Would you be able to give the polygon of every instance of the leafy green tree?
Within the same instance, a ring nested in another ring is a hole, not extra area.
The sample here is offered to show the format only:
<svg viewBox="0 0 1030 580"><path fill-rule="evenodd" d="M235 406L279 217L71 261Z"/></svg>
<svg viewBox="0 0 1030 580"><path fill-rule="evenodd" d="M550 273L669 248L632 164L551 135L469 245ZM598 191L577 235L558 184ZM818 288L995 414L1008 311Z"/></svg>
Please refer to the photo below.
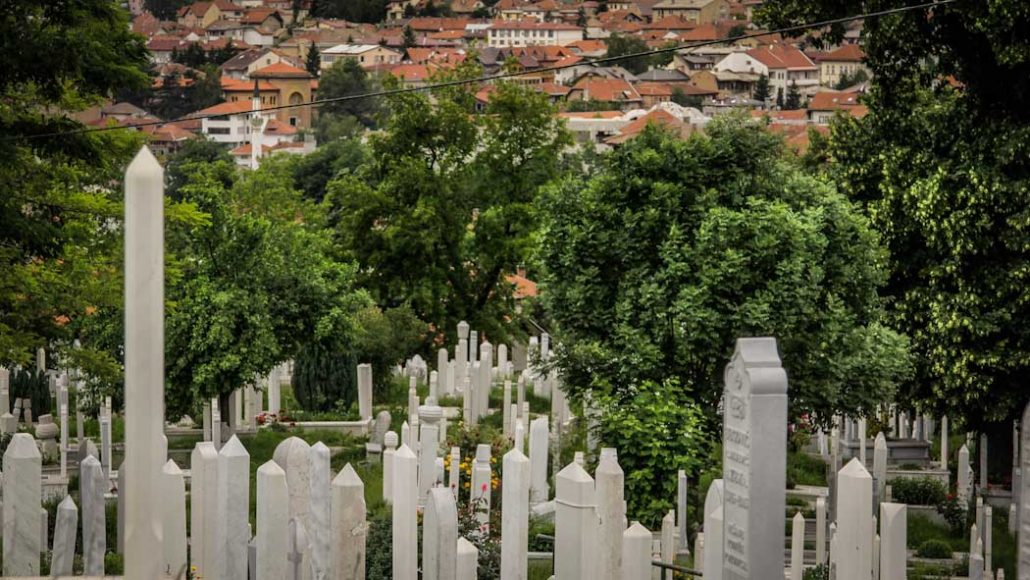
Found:
<svg viewBox="0 0 1030 580"><path fill-rule="evenodd" d="M312 43L308 51L305 62L305 67L308 72L315 77L319 77L321 73L321 65L320 54L316 44Z"/></svg>
<svg viewBox="0 0 1030 580"><path fill-rule="evenodd" d="M650 51L644 40L638 36L614 33L606 40L607 46L606 58L617 57ZM639 74L647 70L652 63L651 56L644 55L637 57L625 59L611 63L624 68L634 74Z"/></svg>
<svg viewBox="0 0 1030 580"><path fill-rule="evenodd" d="M747 31L743 24L736 24L728 30L726 37L729 38L734 38L745 35Z"/></svg>
<svg viewBox="0 0 1030 580"><path fill-rule="evenodd" d="M387 0L314 0L311 14L316 17L323 18L339 18L350 22L379 23L385 20Z"/></svg>
<svg viewBox="0 0 1030 580"><path fill-rule="evenodd" d="M567 102L564 109L569 112L584 112L607 111L615 111L620 110L621 104L617 102L607 101L602 101L594 99L586 100L572 100Z"/></svg>
<svg viewBox="0 0 1030 580"><path fill-rule="evenodd" d="M784 158L781 139L741 117L717 118L705 128L707 135L680 140L654 126L610 155L591 178L568 178L548 192L541 258L546 268L543 294L557 328L557 362L574 399L588 391L628 402L643 382L677 380L684 397L714 411L723 389L722 372L740 336L775 336L791 380L791 408L794 415L815 410L824 419L840 411L856 414L873 409L893 394L894 386L910 372L906 339L884 326L878 291L885 281L884 251L861 211L824 181L806 175Z"/></svg>
<svg viewBox="0 0 1030 580"><path fill-rule="evenodd" d="M319 81L319 99L330 99L373 92L379 88L376 83L353 57L335 61L332 66L324 71ZM381 100L377 98L362 98L325 103L320 110L319 123L333 123L346 116L354 117L365 126L374 126L381 107Z"/></svg>
<svg viewBox="0 0 1030 580"><path fill-rule="evenodd" d="M674 87L671 95L670 100L675 103L685 107L701 108L703 104L703 100L701 96L697 95L687 95L681 87Z"/></svg>
<svg viewBox="0 0 1030 580"><path fill-rule="evenodd" d="M704 414L699 405L684 395L684 390L673 378L664 383L644 381L631 390L599 396L592 407L598 410L597 434L602 444L619 449L619 462L626 474L625 480L628 516L643 523L650 528L658 528L663 515L675 507L677 472L682 469L692 476L699 472L708 453Z"/></svg>
<svg viewBox="0 0 1030 580"><path fill-rule="evenodd" d="M313 152L298 159L294 171L294 184L309 199L319 203L325 198L327 185L333 180L346 175L355 173L368 159L368 150L357 137L348 139L336 139L325 143L317 148Z"/></svg>
<svg viewBox="0 0 1030 580"><path fill-rule="evenodd" d="M910 334L916 363L915 380L904 387L902 401L964 420L972 429L1018 417L1030 397L1024 379L1030 365L1030 326L1022 280L1027 260L1026 209L1030 202L1026 95L1030 94L1030 15L1020 0L985 3L963 1L866 21L863 30L865 62L872 72L873 87L863 100L871 112L861 120L844 119L833 131L830 169L844 189L864 204L890 250L891 321L896 329ZM761 14L771 26L828 18L857 9L853 2L775 0L764 5ZM836 26L824 38L829 42L839 42L844 30ZM869 11L885 8L890 3L880 0L862 6Z"/></svg>
<svg viewBox="0 0 1030 580"><path fill-rule="evenodd" d="M188 44L186 48L181 51L174 49L171 57L172 61L186 66L192 68L198 68L208 62L208 56L197 41Z"/></svg>
<svg viewBox="0 0 1030 580"><path fill-rule="evenodd" d="M796 81L792 81L788 88L783 108L786 110L796 110L802 108L802 99L800 91L797 86Z"/></svg>
<svg viewBox="0 0 1030 580"><path fill-rule="evenodd" d="M361 282L384 310L408 304L420 319L447 333L462 318L500 340L510 328L508 320L515 317L511 287L503 278L525 260L535 246L536 224L534 205L538 188L557 174L559 155L569 140L545 95L515 84L499 83L484 116L473 116L474 96L468 85L435 91L432 96L412 93L391 97L391 114L382 133L371 137L371 159L354 175L344 175L329 184L329 200L341 250L357 259L361 269ZM455 78L476 78L481 72L472 63L459 66Z"/></svg>
<svg viewBox="0 0 1030 580"><path fill-rule="evenodd" d="M777 88L776 103L776 108L782 110L784 107L784 102L782 86Z"/></svg>
<svg viewBox="0 0 1030 580"><path fill-rule="evenodd" d="M353 288L355 269L332 258L330 242L317 209L292 188L291 167L273 158L267 160L260 170L239 177L233 165L222 161L206 164L195 163L184 167L185 179L177 193L209 216L206 222L170 232L168 248L181 259L181 273L167 289L170 306L166 320L166 409L171 418L193 410L199 402L216 396L224 399L232 392L296 353L303 344L327 340L345 341L355 333L355 314L371 304L367 295Z"/></svg>
<svg viewBox="0 0 1030 580"><path fill-rule="evenodd" d="M868 80L868 75L864 69L859 68L853 73L847 74L849 73L842 74L834 87L837 90L843 90L853 86L864 82Z"/></svg>
<svg viewBox="0 0 1030 580"><path fill-rule="evenodd" d="M417 46L417 39L412 28L408 24L403 28L402 37L403 46L404 50Z"/></svg>
<svg viewBox="0 0 1030 580"><path fill-rule="evenodd" d="M213 163L219 161L231 162L232 160L225 145L204 139L193 139L185 142L179 150L169 156L165 168L165 176L166 184L165 195L174 200L179 200L178 189L185 184L187 179L186 166L195 163ZM223 186L228 187L232 184L231 176L227 176Z"/></svg>
<svg viewBox="0 0 1030 580"><path fill-rule="evenodd" d="M771 93L771 89L767 75L761 73L755 85L753 96L754 100L764 102L769 99Z"/></svg>
<svg viewBox="0 0 1030 580"><path fill-rule="evenodd" d="M116 352L93 339L96 314L119 303L122 291L117 273L121 252L117 230L109 226L121 218L121 177L124 166L141 144L140 135L129 133L72 134L56 138L33 136L83 127L67 114L99 104L117 88L141 89L149 85L144 39L130 32L126 13L114 3L103 0L87 0L71 4L21 0L6 3L0 26L5 67L0 79L0 223L0 364L30 366L38 347L47 347L52 360L56 355L113 385L120 374ZM82 338L82 349L71 349L73 339ZM177 210L171 206L169 216L173 218Z"/></svg>

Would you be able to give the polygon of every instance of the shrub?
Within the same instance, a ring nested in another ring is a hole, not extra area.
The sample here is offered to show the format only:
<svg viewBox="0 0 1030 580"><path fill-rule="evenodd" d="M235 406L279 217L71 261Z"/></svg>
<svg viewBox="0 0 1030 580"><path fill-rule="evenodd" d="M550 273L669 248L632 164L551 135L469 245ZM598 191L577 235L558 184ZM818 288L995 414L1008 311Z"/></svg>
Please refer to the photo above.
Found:
<svg viewBox="0 0 1030 580"><path fill-rule="evenodd" d="M342 404L344 409L357 400L357 381L356 376L357 358L353 351L344 351L338 352L316 342L302 348L295 359L294 374L292 384L294 393L301 408L307 411L327 411Z"/></svg>
<svg viewBox="0 0 1030 580"><path fill-rule="evenodd" d="M677 470L684 469L690 478L701 469L706 452L706 438L703 431L703 420L701 407L678 394L684 392L677 380L671 379L661 383L646 381L634 388L630 397L605 394L594 398L602 412L596 429L604 446L618 448L620 464L626 474L625 480L628 515L649 527L656 526L666 512L674 507L673 500L676 496Z"/></svg>
<svg viewBox="0 0 1030 580"><path fill-rule="evenodd" d="M951 558L952 554L951 546L948 543L941 540L932 539L925 541L919 545L916 551L916 555L923 558L929 558L940 559Z"/></svg>
<svg viewBox="0 0 1030 580"><path fill-rule="evenodd" d="M9 383L10 400L12 407L15 398L30 399L32 412L34 418L51 412L51 399L47 375L36 370L26 370L22 369L10 372Z"/></svg>
<svg viewBox="0 0 1030 580"><path fill-rule="evenodd" d="M829 567L825 564L818 564L817 566L804 570L803 575L803 580L829 580Z"/></svg>
<svg viewBox="0 0 1030 580"><path fill-rule="evenodd" d="M949 494L937 504L937 510L944 518L953 533L959 534L963 533L966 528L968 511L967 506L954 495Z"/></svg>
<svg viewBox="0 0 1030 580"><path fill-rule="evenodd" d="M919 478L899 478L892 481L892 496L896 502L912 505L920 505L937 506L947 498L946 488L940 481L927 477Z"/></svg>
<svg viewBox="0 0 1030 580"><path fill-rule="evenodd" d="M366 554L366 579L371 580L388 580L392 578L392 512L388 507L369 519L366 543L368 547Z"/></svg>

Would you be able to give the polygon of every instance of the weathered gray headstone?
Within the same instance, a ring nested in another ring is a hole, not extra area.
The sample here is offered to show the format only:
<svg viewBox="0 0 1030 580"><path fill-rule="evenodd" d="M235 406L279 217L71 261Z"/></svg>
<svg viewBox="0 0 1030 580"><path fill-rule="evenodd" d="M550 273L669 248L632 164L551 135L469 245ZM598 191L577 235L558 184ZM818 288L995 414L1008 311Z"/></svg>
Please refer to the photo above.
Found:
<svg viewBox="0 0 1030 580"><path fill-rule="evenodd" d="M218 532L224 539L221 558L224 579L241 579L246 577L248 565L247 547L250 540L249 521L250 489L249 485L250 463L250 455L234 434L222 447L219 453L219 501L222 505L218 507L221 521L218 526Z"/></svg>
<svg viewBox="0 0 1030 580"><path fill-rule="evenodd" d="M83 572L89 576L104 576L104 559L106 551L106 524L104 495L107 491L106 486L107 478L104 474L102 465L95 457L89 456L80 466L80 499L82 503L83 545Z"/></svg>
<svg viewBox="0 0 1030 580"><path fill-rule="evenodd" d="M256 489L257 495L257 580L284 580L287 572L287 550L289 539L288 529L289 515L289 498L286 474L274 460L265 463L258 469Z"/></svg>
<svg viewBox="0 0 1030 580"><path fill-rule="evenodd" d="M331 491L330 449L320 441L310 447L309 464L309 518L312 524L308 531L311 547L311 556L309 564L311 568L311 578L323 579L328 577L330 565L331 539L330 521L331 517Z"/></svg>
<svg viewBox="0 0 1030 580"><path fill-rule="evenodd" d="M703 568L704 580L722 580L723 576L724 518L724 480L716 479L709 485L704 505L704 512L703 529L706 540L706 547L703 556Z"/></svg>
<svg viewBox="0 0 1030 580"><path fill-rule="evenodd" d="M358 378L359 416L363 420L368 420L372 418L372 403L373 386L372 367L369 363L358 364L357 374Z"/></svg>
<svg viewBox="0 0 1030 580"><path fill-rule="evenodd" d="M652 533L635 520L622 534L621 571L621 579L626 580L649 580L651 576L651 555Z"/></svg>
<svg viewBox="0 0 1030 580"><path fill-rule="evenodd" d="M298 519L304 526L305 531L310 529L309 520L310 496L310 445L302 439L294 436L287 439L278 444L273 455L273 460L283 469L286 474L289 497L289 513L291 519Z"/></svg>
<svg viewBox="0 0 1030 580"><path fill-rule="evenodd" d="M395 453L393 459L393 508L392 512L393 530L392 556L393 560L393 578L397 580L415 580L417 575L417 500L418 494L417 471L417 457L407 445L402 445Z"/></svg>
<svg viewBox="0 0 1030 580"><path fill-rule="evenodd" d="M384 501L388 504L392 504L393 480L393 460L399 441L398 435L392 431L388 431L384 437L385 448L383 454L383 487Z"/></svg>
<svg viewBox="0 0 1030 580"><path fill-rule="evenodd" d="M872 477L855 457L837 474L838 485L837 508L837 532L834 539L838 550L831 555L836 565L837 580L870 580L872 575L872 543L874 532L873 518L870 508L872 504Z"/></svg>
<svg viewBox="0 0 1030 580"><path fill-rule="evenodd" d="M470 487L470 505L474 507L477 518L481 524L488 525L489 517L491 506L491 495L492 469L490 464L491 454L491 446L487 444L478 444L472 469Z"/></svg>
<svg viewBox="0 0 1030 580"><path fill-rule="evenodd" d="M573 461L556 476L555 553L562 556L555 559L555 574L557 578L572 580L594 580L596 571L596 557L598 526L594 481L581 466Z"/></svg>
<svg viewBox="0 0 1030 580"><path fill-rule="evenodd" d="M906 504L886 503L880 503L880 551L879 558L880 580L902 580L906 579L907 553L906 547L907 537L907 508Z"/></svg>
<svg viewBox="0 0 1030 580"><path fill-rule="evenodd" d="M473 544L463 537L459 537L457 541L457 569L456 580L477 580L478 574L478 549Z"/></svg>
<svg viewBox="0 0 1030 580"><path fill-rule="evenodd" d="M531 421L529 436L529 453L531 464L531 504L535 505L547 501L549 493L548 476L547 470L548 464L548 421L545 416Z"/></svg>
<svg viewBox="0 0 1030 580"><path fill-rule="evenodd" d="M51 564L51 575L55 577L72 575L78 523L78 509L70 495L64 498L57 508Z"/></svg>
<svg viewBox="0 0 1030 580"><path fill-rule="evenodd" d="M881 431L877 435L874 442L873 465L873 477L875 488L875 501L880 502L885 501L886 475L888 455L888 449L886 439Z"/></svg>
<svg viewBox="0 0 1030 580"><path fill-rule="evenodd" d="M803 515L800 511L795 514L792 523L792 539L791 543L790 576L791 580L801 580L804 566L805 520Z"/></svg>
<svg viewBox="0 0 1030 580"><path fill-rule="evenodd" d="M502 489L502 504L504 508L502 515L501 558L501 580L526 580L528 572L529 495L530 461L519 449L512 449L503 456L503 476L505 484Z"/></svg>
<svg viewBox="0 0 1030 580"><path fill-rule="evenodd" d="M186 577L187 553L186 512L185 485L182 471L173 460L169 460L162 468L161 488L163 561L161 567L161 572L173 577Z"/></svg>
<svg viewBox="0 0 1030 580"><path fill-rule="evenodd" d="M971 492L971 484L969 456L968 446L964 445L959 449L958 456L957 483L956 492L959 499L964 502L969 500Z"/></svg>
<svg viewBox="0 0 1030 580"><path fill-rule="evenodd" d="M724 577L728 580L746 580L763 571L782 567L784 551L782 521L785 508L787 392L787 377L780 363L775 338L743 338L738 340L733 358L725 370L723 455L724 505Z"/></svg>
<svg viewBox="0 0 1030 580"><path fill-rule="evenodd" d="M598 517L600 521L599 528L599 554L601 561L599 565L599 577L604 580L618 580L621 563L623 534L625 530L626 508L624 497L624 473L617 459L617 451L613 448L603 448L595 474Z"/></svg>
<svg viewBox="0 0 1030 580"><path fill-rule="evenodd" d="M455 496L449 489L438 487L430 490L423 526L423 580L442 580L455 578L457 570L457 547L458 533L457 510ZM502 541L502 580L509 579L504 573L503 553L504 545Z"/></svg>
<svg viewBox="0 0 1030 580"><path fill-rule="evenodd" d="M332 482L331 535L332 546L331 555L332 562L331 571L333 580L363 580L365 576L365 561L367 528L366 519L366 506L364 498L364 484L348 462Z"/></svg>

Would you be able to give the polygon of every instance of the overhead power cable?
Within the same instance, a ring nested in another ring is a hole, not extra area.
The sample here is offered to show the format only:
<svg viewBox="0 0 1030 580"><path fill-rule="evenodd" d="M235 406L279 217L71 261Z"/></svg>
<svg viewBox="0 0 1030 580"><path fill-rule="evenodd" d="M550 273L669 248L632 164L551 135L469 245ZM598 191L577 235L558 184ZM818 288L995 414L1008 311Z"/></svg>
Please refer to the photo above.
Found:
<svg viewBox="0 0 1030 580"><path fill-rule="evenodd" d="M754 32L716 40L700 41L622 55L604 57L585 62L579 62L533 69L507 72L468 79L456 79L415 87L406 87L314 100L306 103L286 104L261 108L258 112L262 114L279 110L321 106L330 103L352 101L370 98L388 97L410 93L425 92L470 84L481 84L549 72L554 72L586 65L594 66L671 52L676 52L718 44L732 43L742 40L794 33L862 20L952 4L958 0L938 0L929 2L780 28L775 30ZM216 113L190 116L174 121L155 121L126 125L116 125L101 127L85 127L78 129L28 135L0 137L0 141L28 140L121 130L164 125L186 120L200 120L226 117L250 112L245 111L237 113Z"/></svg>

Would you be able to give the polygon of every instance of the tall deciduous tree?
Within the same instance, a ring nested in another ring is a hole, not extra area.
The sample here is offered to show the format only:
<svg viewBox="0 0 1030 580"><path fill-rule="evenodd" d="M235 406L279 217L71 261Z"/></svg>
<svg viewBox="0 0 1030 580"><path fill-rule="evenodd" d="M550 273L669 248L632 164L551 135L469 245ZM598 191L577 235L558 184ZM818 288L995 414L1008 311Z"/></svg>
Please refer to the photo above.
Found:
<svg viewBox="0 0 1030 580"><path fill-rule="evenodd" d="M180 257L181 274L168 288L170 305L166 323L167 407L170 417L191 411L194 404L212 397L223 397L297 352L301 345L324 339L346 342L356 336L356 313L372 304L367 295L353 289L355 267L331 259L331 249L319 210L292 188L292 170L287 159L267 159L260 170L238 177L232 164L223 161L185 166L185 180L177 194L208 214L206 222L169 232L168 249Z"/></svg>
<svg viewBox="0 0 1030 580"><path fill-rule="evenodd" d="M357 95L372 92L379 87L376 83L360 65L356 58L347 58L337 61L329 68L324 71L319 81L319 99L329 99ZM366 126L374 126L381 107L381 99L374 97L330 102L323 104L320 110L319 130L322 131L339 121L341 117L353 117Z"/></svg>
<svg viewBox="0 0 1030 580"><path fill-rule="evenodd" d="M329 185L329 198L341 248L360 262L362 282L383 309L409 304L417 316L441 331L449 331L462 318L497 338L503 337L508 319L514 316L511 286L504 280L533 250L537 222L533 207L538 189L558 172L560 153L569 140L546 97L525 87L501 83L492 95L486 116L473 116L474 96L468 86L437 90L431 98L423 94L405 94L391 98L391 114L382 133L371 138L372 158L356 175L341 177ZM478 67L468 64L459 66L457 75L472 78L479 75Z"/></svg>
<svg viewBox="0 0 1030 580"><path fill-rule="evenodd" d="M878 290L887 279L879 240L860 210L825 182L808 176L782 158L782 142L762 127L740 119L724 118L708 124L705 135L680 140L654 127L609 156L591 179L568 179L549 192L541 253L547 271L543 293L554 319L562 346L557 357L570 393L576 397L587 391L632 404L634 389L645 381L660 383L675 379L684 391L676 394L714 411L722 391L722 371L739 336L775 336L791 380L792 413L817 411L824 419L843 409L852 414L873 409L892 394L895 385L909 370L906 339L883 325Z"/></svg>
<svg viewBox="0 0 1030 580"><path fill-rule="evenodd" d="M1018 417L1030 397L1024 382L1030 367L1030 315L1024 286L1030 251L1026 209L1030 204L1030 159L1027 98L1030 91L1030 14L1021 0L1001 0L989 3L961 0L954 3L865 21L863 35L867 66L871 69L874 87L864 100L870 112L863 120L847 120L836 128L831 141L830 168L848 192L864 203L890 250L890 291L894 327L911 335L916 364L915 380L905 389L904 400L966 421L971 426ZM895 6L886 0L869 3L795 0L773 0L763 5L762 14L769 26L778 26ZM836 43L844 32L839 26L822 37Z"/></svg>

